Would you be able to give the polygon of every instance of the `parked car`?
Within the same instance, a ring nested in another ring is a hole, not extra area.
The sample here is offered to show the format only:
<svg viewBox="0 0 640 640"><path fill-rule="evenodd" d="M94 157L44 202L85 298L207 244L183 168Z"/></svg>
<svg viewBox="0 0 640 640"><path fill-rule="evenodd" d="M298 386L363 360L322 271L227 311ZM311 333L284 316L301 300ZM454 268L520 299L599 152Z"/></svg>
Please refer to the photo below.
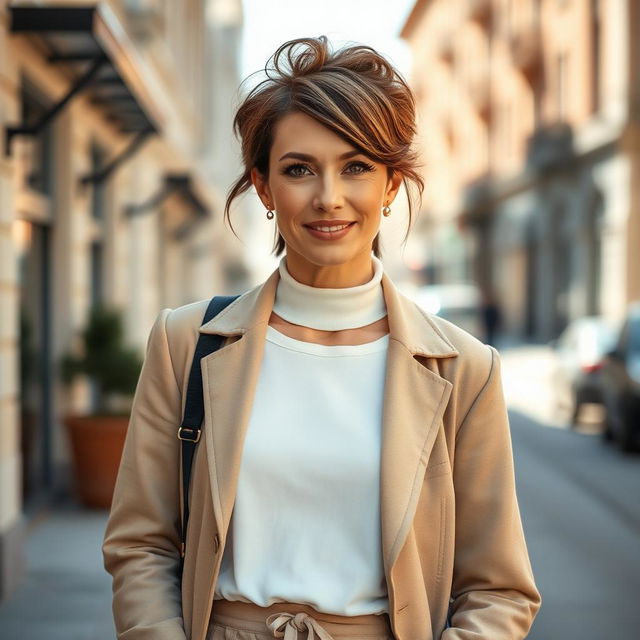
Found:
<svg viewBox="0 0 640 640"><path fill-rule="evenodd" d="M640 302L629 306L614 347L604 358L602 372L602 393L606 414L605 439L615 440L624 451L630 451L636 448L640 439Z"/></svg>
<svg viewBox="0 0 640 640"><path fill-rule="evenodd" d="M413 288L404 287L403 291L421 307L426 311L444 318L480 339L484 339L484 330L482 318L482 303L480 291L476 285L469 283L458 283L454 284L436 284Z"/></svg>
<svg viewBox="0 0 640 640"><path fill-rule="evenodd" d="M588 403L602 404L602 386L601 379L604 355L611 350L615 340L615 329L602 318L597 316L588 316L572 321L556 341L552 342L557 357L551 375L551 385L555 400L556 408L561 417L561 421L567 421L572 427L578 421L582 407Z"/></svg>

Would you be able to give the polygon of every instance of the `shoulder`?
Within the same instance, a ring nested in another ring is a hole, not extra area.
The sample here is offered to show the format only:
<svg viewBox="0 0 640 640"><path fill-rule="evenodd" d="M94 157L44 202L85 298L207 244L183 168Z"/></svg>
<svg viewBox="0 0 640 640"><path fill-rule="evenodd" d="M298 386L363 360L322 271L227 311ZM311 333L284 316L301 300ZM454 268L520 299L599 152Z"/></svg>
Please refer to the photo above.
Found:
<svg viewBox="0 0 640 640"><path fill-rule="evenodd" d="M199 330L209 303L211 299L203 299L173 309L165 308L159 312L149 338L149 344L151 348L164 349L168 351L167 355L177 381L186 381L191 367L191 362L199 334Z"/></svg>
<svg viewBox="0 0 640 640"><path fill-rule="evenodd" d="M486 344L467 331L447 320L424 310L419 309L426 321L426 330L435 332L446 342L450 344L453 352L450 357L439 358L439 367L441 375L457 386L464 397L468 394L475 395L482 389L492 375L499 371L500 365L500 357L495 348Z"/></svg>
<svg viewBox="0 0 640 640"><path fill-rule="evenodd" d="M191 331L197 331L205 322L205 314L214 297L200 300L172 309L165 309L162 313L167 313L166 327L167 325L167 332L173 335ZM215 297L218 301L218 311L208 313L207 321L232 307L237 304L240 299L248 295L253 290L251 289L241 294L231 295L220 295Z"/></svg>
<svg viewBox="0 0 640 640"><path fill-rule="evenodd" d="M483 414L490 415L489 405L502 407L504 402L499 353L495 348L482 342L476 337L454 324L438 316L429 314L428 321L455 349L458 354L453 357L438 359L438 373L452 384L449 402L448 423L450 438L456 439L460 428L475 406Z"/></svg>
<svg viewBox="0 0 640 640"><path fill-rule="evenodd" d="M168 313L166 319L167 334L169 339L178 337L186 332L197 332L202 323L210 298L200 300L172 309L167 309Z"/></svg>
<svg viewBox="0 0 640 640"><path fill-rule="evenodd" d="M422 343L428 348L434 346L433 351L438 358L444 361L448 360L487 368L491 363L491 348L469 332L449 321L428 311L410 297L401 291L398 291L403 314L408 320L408 325L415 341Z"/></svg>
<svg viewBox="0 0 640 640"><path fill-rule="evenodd" d="M478 361L491 361L491 347L467 331L447 320L436 315L423 311L429 322L455 349L463 360Z"/></svg>

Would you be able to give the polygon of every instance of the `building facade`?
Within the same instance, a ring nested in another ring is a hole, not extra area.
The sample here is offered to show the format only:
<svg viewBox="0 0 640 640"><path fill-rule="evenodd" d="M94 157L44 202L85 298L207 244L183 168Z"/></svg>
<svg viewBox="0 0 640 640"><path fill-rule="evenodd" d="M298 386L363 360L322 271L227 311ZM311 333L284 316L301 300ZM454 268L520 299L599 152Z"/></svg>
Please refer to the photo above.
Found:
<svg viewBox="0 0 640 640"><path fill-rule="evenodd" d="M224 192L239 160L228 135L238 79L238 60L242 15L240 0L116 0L92 3L68 2L0 2L0 121L3 147L0 154L0 598L8 596L21 578L24 526L38 505L69 489L69 451L61 420L65 412L91 410L92 396L86 384L68 390L60 384L59 358L74 345L92 307L101 302L122 309L128 342L143 351L151 324L162 307L174 307L218 293L240 291L247 285L241 245L230 242L222 217Z"/></svg>
<svg viewBox="0 0 640 640"><path fill-rule="evenodd" d="M417 95L426 189L420 225L425 238L423 265L433 282L475 279L488 297L494 297L502 311L504 330L513 337L540 340L554 339L573 318L597 313L617 321L630 301L640 298L638 247L640 163L638 93L640 5L632 0L422 0L416 3L402 31L413 53L412 83Z"/></svg>

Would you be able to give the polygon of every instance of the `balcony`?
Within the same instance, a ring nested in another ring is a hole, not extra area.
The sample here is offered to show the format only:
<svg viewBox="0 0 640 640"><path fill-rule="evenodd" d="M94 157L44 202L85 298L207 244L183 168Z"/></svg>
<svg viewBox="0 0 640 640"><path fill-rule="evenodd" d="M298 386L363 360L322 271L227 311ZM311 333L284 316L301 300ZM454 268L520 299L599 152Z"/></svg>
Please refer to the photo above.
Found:
<svg viewBox="0 0 640 640"><path fill-rule="evenodd" d="M440 59L449 65L452 65L454 60L454 39L453 34L449 31L440 33L437 38L438 48L438 52Z"/></svg>
<svg viewBox="0 0 640 640"><path fill-rule="evenodd" d="M468 19L479 23L488 27L491 21L491 18L493 6L492 0L467 0L467 15Z"/></svg>
<svg viewBox="0 0 640 640"><path fill-rule="evenodd" d="M515 66L525 72L530 69L536 67L539 63L542 51L541 33L537 25L532 25L528 29L519 29L511 34L509 40L511 56Z"/></svg>
<svg viewBox="0 0 640 640"><path fill-rule="evenodd" d="M469 75L466 81L466 87L469 98L474 108L480 113L484 113L488 108L490 97L490 75L487 66L479 69L475 69L473 73Z"/></svg>
<svg viewBox="0 0 640 640"><path fill-rule="evenodd" d="M516 5L517 9L512 16L509 24L508 39L512 58L515 65L524 71L538 64L542 51L542 36L538 3L527 0Z"/></svg>

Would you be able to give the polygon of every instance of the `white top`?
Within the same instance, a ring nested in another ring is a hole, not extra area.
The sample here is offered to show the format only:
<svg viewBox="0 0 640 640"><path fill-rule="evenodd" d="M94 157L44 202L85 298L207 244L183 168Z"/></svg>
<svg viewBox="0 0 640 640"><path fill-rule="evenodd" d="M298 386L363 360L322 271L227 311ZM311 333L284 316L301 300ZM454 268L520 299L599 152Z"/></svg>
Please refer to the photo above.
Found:
<svg viewBox="0 0 640 640"><path fill-rule="evenodd" d="M320 611L344 616L388 612L388 600L382 560L380 525L380 467L382 404L389 334L362 345L329 346L295 340L268 326L263 360L242 456L237 495L214 597L252 602L265 607L281 601L305 603Z"/></svg>
<svg viewBox="0 0 640 640"><path fill-rule="evenodd" d="M381 261L372 254L373 276L368 282L358 286L342 288L324 288L311 286L298 282L289 274L286 264L286 255L279 262L279 279L273 311L290 323L323 330L340 330L361 327L381 319L387 314L381 282L383 273L383 266Z"/></svg>

